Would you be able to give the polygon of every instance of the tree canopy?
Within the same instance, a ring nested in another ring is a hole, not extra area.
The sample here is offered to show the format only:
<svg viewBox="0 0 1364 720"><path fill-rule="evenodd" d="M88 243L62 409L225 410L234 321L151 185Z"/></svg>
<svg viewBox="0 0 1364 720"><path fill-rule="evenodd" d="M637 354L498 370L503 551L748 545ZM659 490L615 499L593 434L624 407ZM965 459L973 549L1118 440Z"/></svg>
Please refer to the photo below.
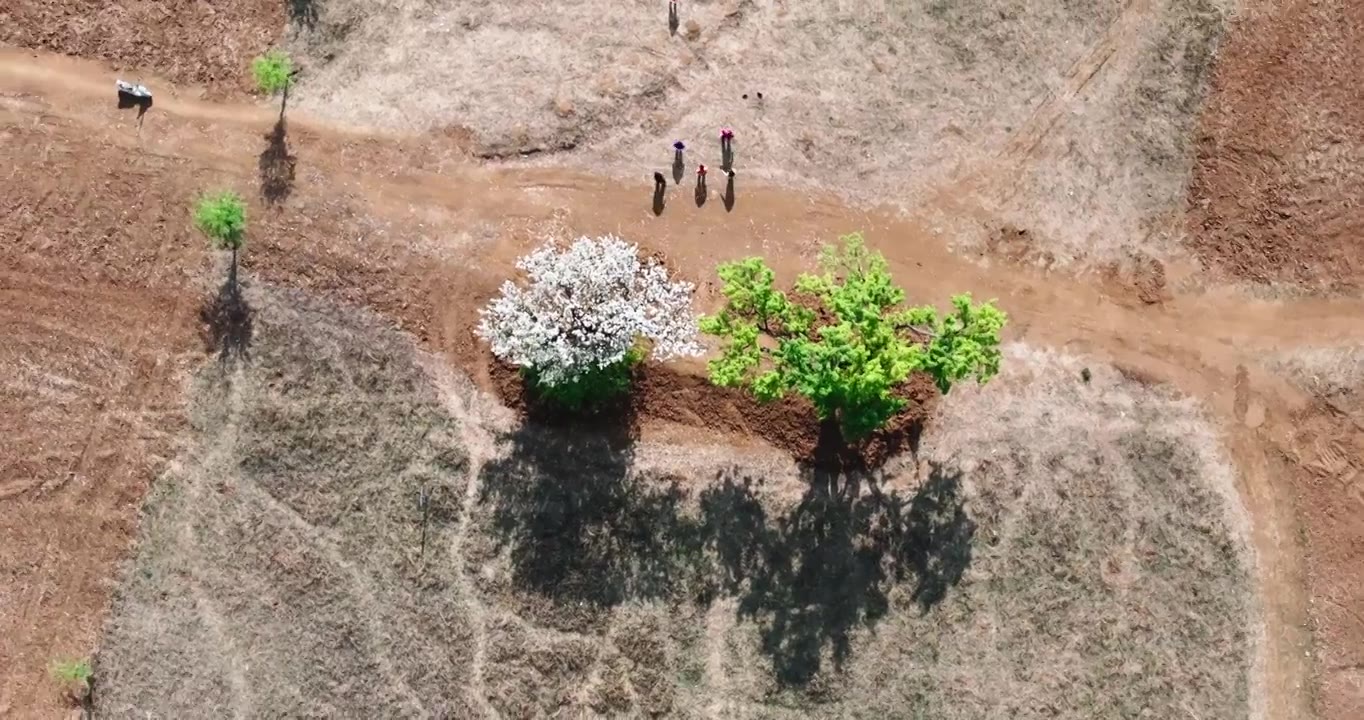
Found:
<svg viewBox="0 0 1364 720"><path fill-rule="evenodd" d="M658 359L701 354L696 341L696 317L691 308L692 284L671 279L665 266L653 258L641 258L636 246L613 236L595 238L581 237L563 249L550 241L518 262L527 277L524 283L508 281L484 310L477 331L498 357L523 369L543 394L573 408L628 389L629 368L650 353Z"/></svg>
<svg viewBox="0 0 1364 720"><path fill-rule="evenodd" d="M952 297L953 312L942 316L933 306L904 307L905 292L893 283L885 258L867 248L860 233L840 237L840 245L826 247L821 255L822 274L803 274L796 282L792 296L774 287L775 273L758 257L722 264L718 269L727 302L719 313L701 318L700 330L723 339L722 355L709 363L711 380L719 386L748 386L759 400L773 400L793 391L811 399L821 419L836 419L846 437L857 440L885 424L905 403L894 392L915 370L928 373L944 394L957 382L971 376L984 383L999 371L999 335L1007 317L990 302L975 304L968 293Z"/></svg>
<svg viewBox="0 0 1364 720"><path fill-rule="evenodd" d="M271 95L281 92L287 88L291 80L293 69L292 59L288 54L278 49L274 49L254 59L251 66L252 73L257 86L260 91Z"/></svg>
<svg viewBox="0 0 1364 720"><path fill-rule="evenodd" d="M218 191L204 194L197 200L193 210L193 222L197 229L210 239L214 246L221 249L238 250L243 246L246 223L245 203L234 191Z"/></svg>

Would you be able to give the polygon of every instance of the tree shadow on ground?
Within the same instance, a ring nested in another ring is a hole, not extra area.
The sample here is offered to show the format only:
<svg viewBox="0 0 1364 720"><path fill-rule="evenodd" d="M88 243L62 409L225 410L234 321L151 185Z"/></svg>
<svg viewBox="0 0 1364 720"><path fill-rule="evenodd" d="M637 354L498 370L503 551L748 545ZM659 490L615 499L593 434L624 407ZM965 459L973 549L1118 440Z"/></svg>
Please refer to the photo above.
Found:
<svg viewBox="0 0 1364 720"><path fill-rule="evenodd" d="M290 20L295 24L310 30L314 28L318 21L318 12L316 0L287 0L287 8Z"/></svg>
<svg viewBox="0 0 1364 720"><path fill-rule="evenodd" d="M974 524L964 511L959 474L935 465L923 486L907 499L895 491L886 494L875 476L843 475L819 471L807 473L808 489L797 506L771 519L749 493L752 479L723 478L719 486L702 494L703 514L711 528L703 534L714 546L726 585L722 590L738 597L740 616L754 619L761 627L763 650L771 658L778 680L785 685L805 685L820 671L822 650L829 645L834 665L840 668L850 653L852 632L860 626L872 626L890 611L889 590L900 583L909 583L912 597L926 612L945 597L947 589L959 582L970 561Z"/></svg>
<svg viewBox="0 0 1364 720"><path fill-rule="evenodd" d="M700 554L695 525L686 521L680 506L686 496L678 482L645 483L632 475L634 427L626 412L583 422L572 428L551 427L532 419L508 437L511 452L483 467L481 504L491 505L491 524L503 545L510 545L514 581L518 587L564 602L610 607L632 599L654 599L673 595L689 570L686 564Z"/></svg>
<svg viewBox="0 0 1364 720"><path fill-rule="evenodd" d="M835 667L841 667L851 651L851 636L858 627L873 625L891 610L890 591L903 582L923 612L932 609L962 577L970 562L975 525L965 511L959 473L934 465L926 482L911 497L883 489L878 475L802 470L807 488L799 503L774 515L755 492L761 479L725 470L689 503L695 481L635 473L632 435L622 427L560 429L529 422L507 437L511 453L484 467L482 504L488 509L497 542L510 550L513 579L518 588L564 602L587 603L600 608L638 600L692 601L704 606L721 597L736 598L739 617L755 621L778 680L788 686L805 686L820 670L824 647L829 646Z"/></svg>
<svg viewBox="0 0 1364 720"><path fill-rule="evenodd" d="M268 145L258 158L258 166L262 197L270 205L283 203L292 192L295 179L296 165L297 158L289 153L287 142L287 126L282 112L272 131L265 136Z"/></svg>
<svg viewBox="0 0 1364 720"><path fill-rule="evenodd" d="M249 350L253 334L253 310L243 295L234 273L215 293L207 297L200 309L201 337L208 351L218 353L220 361L225 362L231 358L249 358Z"/></svg>
<svg viewBox="0 0 1364 720"><path fill-rule="evenodd" d="M898 558L912 568L916 579L912 598L926 611L942 601L950 588L959 582L970 564L972 556L971 542L977 525L967 514L961 492L961 474L956 470L949 471L935 465L926 483L919 488L909 503L905 523L904 542L897 551Z"/></svg>

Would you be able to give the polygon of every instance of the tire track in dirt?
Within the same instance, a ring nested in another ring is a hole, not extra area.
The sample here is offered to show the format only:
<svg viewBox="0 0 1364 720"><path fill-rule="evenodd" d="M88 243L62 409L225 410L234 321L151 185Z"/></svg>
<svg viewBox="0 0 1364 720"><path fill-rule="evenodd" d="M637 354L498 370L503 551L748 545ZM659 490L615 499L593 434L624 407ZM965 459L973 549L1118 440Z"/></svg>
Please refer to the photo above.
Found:
<svg viewBox="0 0 1364 720"><path fill-rule="evenodd" d="M460 570L456 584L468 614L468 619L473 633L474 643L467 688L472 700L489 718L499 718L499 714L489 701L485 677L485 670L487 654L487 611L468 576L467 560L463 549L470 530L472 513L476 511L480 474L486 458L471 451L469 459L469 475L463 500L460 522L450 546L451 557L458 563Z"/></svg>
<svg viewBox="0 0 1364 720"><path fill-rule="evenodd" d="M344 572L352 596L365 608L383 607L370 588L364 572L345 557L328 531L313 524L286 503L279 500L255 483L237 476L233 481L238 490L244 490L247 497L252 498L268 512L282 519L322 553L328 562ZM381 674L389 685L399 691L409 709L419 716L429 714L424 702L396 669L389 652L381 643L367 642L365 648L378 666ZM382 630L371 620L368 624L366 635L371 638L383 636Z"/></svg>
<svg viewBox="0 0 1364 720"><path fill-rule="evenodd" d="M220 672L225 675L231 694L231 717L240 719L252 717L251 689L238 663L241 654L233 641L223 614L212 600L203 590L198 580L190 572L187 582L189 592L199 619L206 629L220 655L219 656ZM186 522L181 528L186 546L191 548L190 525Z"/></svg>
<svg viewBox="0 0 1364 720"><path fill-rule="evenodd" d="M279 500L255 483L237 476L233 481L238 490L244 490L247 497L252 498L268 512L282 519L322 553L327 561L344 572L351 594L363 608L383 607L371 590L362 570L345 558L330 533L310 522L286 503ZM379 643L367 642L365 648L376 663L385 681L399 692L410 710L421 716L429 713L420 697L396 670L389 652ZM367 637L382 637L382 630L371 621L367 623Z"/></svg>
<svg viewBox="0 0 1364 720"><path fill-rule="evenodd" d="M201 515L183 512L179 517L177 534L183 551L196 561L187 563L184 572L191 597L200 620L220 649L220 673L226 677L231 694L232 718L247 718L252 716L251 688L240 666L241 652L236 648L224 617L210 597L204 592L195 572L195 568L204 566L204 559L199 551L200 544L195 539L195 526ZM228 380L227 412L217 431L216 439L205 456L195 462L202 468L226 468L231 466L233 452L238 442L240 423L244 406L241 388L243 374L239 367ZM205 495L204 485L207 481L207 473L199 473L191 478L186 478L188 494L192 499L191 506L200 506Z"/></svg>
<svg viewBox="0 0 1364 720"><path fill-rule="evenodd" d="M1068 69L1058 91L1050 92L1024 123L1009 136L1001 152L990 163L992 167L1005 164L1011 167L1026 161L1076 99L1114 56L1131 49L1131 40L1144 19L1151 15L1152 0L1128 0L1119 14L1107 27L1102 38Z"/></svg>
<svg viewBox="0 0 1364 720"><path fill-rule="evenodd" d="M735 623L736 611L735 604L730 601L715 601L707 611L705 637L705 675L708 686L716 689L708 708L709 716L718 720L734 716L732 703L727 701L728 675L724 667L727 634Z"/></svg>
<svg viewBox="0 0 1364 720"><path fill-rule="evenodd" d="M1032 154L1095 79L1116 57L1119 65L1136 53L1132 38L1140 38L1139 30L1144 20L1150 17L1154 0L1128 0L1122 9L1105 30L1100 40L1093 45L1066 71L1058 89L1049 92L1022 124L1007 136L998 152L967 166L945 181L930 193L927 205L936 208L950 208L957 212L978 214L986 211L977 195L981 193L998 193L993 202L1008 203L1022 190L1023 168L1031 160Z"/></svg>
<svg viewBox="0 0 1364 720"><path fill-rule="evenodd" d="M468 381L458 377L435 358L424 358L423 367L435 382L444 400L443 406L457 426L462 443L468 454L468 475L462 500L459 523L450 543L451 556L459 569L455 583L467 611L474 638L474 645L466 687L474 702L488 718L501 718L500 714L489 700L485 677L488 639L488 612L469 574L470 570L464 548L472 531L474 513L478 512L483 466L494 457L497 445L491 428L487 425L490 417L496 422L498 413L479 398Z"/></svg>
<svg viewBox="0 0 1364 720"><path fill-rule="evenodd" d="M268 513L280 518L285 526L292 528L323 556L329 563L343 572L352 597L364 608L381 607L361 569L346 558L329 532L310 522L286 503L279 500L257 484L229 469L236 450L245 404L242 384L247 380L241 367L235 367L228 380L228 410L211 451L196 463L203 468L221 469L221 479L235 493L240 492ZM397 671L388 652L381 644L368 642L365 648L389 686L398 690L410 711L421 717L430 713L421 698ZM227 623L193 577L192 567L205 565L207 560L201 558L201 562L191 564L189 573L191 592L201 613L201 618L232 659L237 657ZM227 674L234 693L235 717L252 717L249 684L235 663L229 663ZM187 514L180 527L182 548L193 554L199 545L193 536L194 523L201 518ZM197 504L204 496L209 473L199 473L189 486ZM381 630L370 621L366 634L369 638L383 636Z"/></svg>
<svg viewBox="0 0 1364 720"><path fill-rule="evenodd" d="M1314 406L1295 416L1293 428L1275 446L1287 458L1296 490L1296 504L1315 522L1302 529L1305 544L1311 551L1302 572L1310 580L1313 630L1319 641L1311 653L1314 666L1315 708L1322 720L1357 719L1364 700L1360 693L1361 674L1358 669L1364 661L1364 648L1357 640L1364 631L1364 614L1359 611L1364 590L1359 574L1341 570L1357 566L1364 529L1364 431L1357 418L1319 397Z"/></svg>

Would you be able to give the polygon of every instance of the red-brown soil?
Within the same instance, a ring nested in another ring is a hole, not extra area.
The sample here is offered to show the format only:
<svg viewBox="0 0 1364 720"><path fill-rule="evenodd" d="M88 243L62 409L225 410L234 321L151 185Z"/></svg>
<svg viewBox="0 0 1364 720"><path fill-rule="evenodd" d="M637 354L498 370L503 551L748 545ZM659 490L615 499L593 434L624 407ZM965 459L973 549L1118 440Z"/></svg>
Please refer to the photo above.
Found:
<svg viewBox="0 0 1364 720"><path fill-rule="evenodd" d="M286 24L286 0L159 0L155 2L119 3L102 0L67 0L58 4L45 0L7 0L0 9L0 45L9 44L105 61L118 70L128 70L136 80L139 71L151 71L174 82L208 86L211 90L249 89L248 63L277 41Z"/></svg>
<svg viewBox="0 0 1364 720"><path fill-rule="evenodd" d="M797 462L830 469L876 469L893 456L915 449L938 393L929 376L922 374L913 375L898 394L907 404L884 428L857 442L845 442L834 425L818 421L813 405L804 398L790 396L768 403L759 402L741 389L715 387L702 375L660 365L646 364L634 369L630 394L617 402L609 402L598 409L597 423L635 433L641 425L661 421L734 438L759 440L789 453ZM508 405L535 422L582 425L582 418L564 414L539 402L516 368L483 356L494 392ZM484 374L475 368L474 377Z"/></svg>
<svg viewBox="0 0 1364 720"><path fill-rule="evenodd" d="M0 717L33 717L60 700L57 686L42 684L51 661L87 656L100 628L116 567L124 558L148 484L177 452L176 438L183 433L182 391L177 380L187 361L198 361L187 340L192 329L190 306L181 295L151 287L122 288L0 255L0 365L6 378L0 400L0 433L5 439L0 474ZM7 244L13 233L0 232Z"/></svg>
<svg viewBox="0 0 1364 720"><path fill-rule="evenodd" d="M1223 46L1203 118L1190 197L1189 242L1202 261L1236 279L1258 283L1294 283L1311 289L1342 290L1358 288L1364 280L1364 137L1364 86L1359 81L1359 69L1364 66L1364 4L1353 0L1288 0L1280 3L1251 3Z"/></svg>
<svg viewBox="0 0 1364 720"><path fill-rule="evenodd" d="M1316 645L1317 692L1316 709L1322 720L1355 720L1364 712L1364 573L1359 569L1364 568L1364 414L1348 414L1324 401L1319 401L1299 416L1287 450L1292 463L1286 469L1294 479L1307 547L1308 579L1313 596L1312 616ZM1364 388L1357 388L1356 394L1364 394Z"/></svg>
<svg viewBox="0 0 1364 720"><path fill-rule="evenodd" d="M1190 196L1189 241L1196 254L1210 266L1235 279L1257 283L1289 283L1311 290L1351 292L1364 285L1364 114L1364 91L1357 72L1364 64L1364 4L1349 0L1289 1L1252 3L1223 46L1204 116ZM1303 529L1313 632L1316 640L1314 710L1325 720L1346 720L1364 716L1364 569L1364 463L1364 428L1359 419L1321 399L1296 414L1290 429L1272 443L1289 461L1275 463L1275 470L1292 484Z"/></svg>

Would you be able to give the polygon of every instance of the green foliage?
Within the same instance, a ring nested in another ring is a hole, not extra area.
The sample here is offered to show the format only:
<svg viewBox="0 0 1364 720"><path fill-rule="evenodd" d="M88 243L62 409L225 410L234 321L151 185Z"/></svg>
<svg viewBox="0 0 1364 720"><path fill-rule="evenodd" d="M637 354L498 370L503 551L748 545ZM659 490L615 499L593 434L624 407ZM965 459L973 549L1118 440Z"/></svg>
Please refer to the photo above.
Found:
<svg viewBox="0 0 1364 720"><path fill-rule="evenodd" d="M645 353L638 349L632 349L618 362L577 376L567 381L552 385L546 384L539 380L533 370L528 369L523 371L541 397L555 404L575 412L590 408L629 391L631 369L644 359Z"/></svg>
<svg viewBox="0 0 1364 720"><path fill-rule="evenodd" d="M193 212L194 225L218 248L236 250L243 246L246 221L245 204L236 193L229 191L222 191L215 193L208 193L200 197L196 202Z"/></svg>
<svg viewBox="0 0 1364 720"><path fill-rule="evenodd" d="M709 363L711 381L720 386L748 386L759 400L768 401L793 391L812 399L821 419L837 419L846 437L857 439L884 425L905 404L894 391L914 371L928 372L945 394L956 381L973 376L981 383L996 375L1000 363L999 334L1007 317L990 303L973 304L969 293L952 297L953 313L941 316L932 306L903 308L904 291L893 283L884 257L867 249L860 233L840 237L841 247L826 247L821 256L822 275L801 275L795 286L796 301L773 286L774 274L759 257L722 264L718 269L728 303L718 314L701 318L700 330L725 340L722 355Z"/></svg>
<svg viewBox="0 0 1364 720"><path fill-rule="evenodd" d="M932 375L941 392L946 394L954 383L968 377L974 377L981 384L998 374L1000 364L999 335L1008 317L989 302L974 305L969 293L952 296L953 313L940 316L932 307L915 309L910 313L926 313L911 316L911 323L929 336L920 368Z"/></svg>
<svg viewBox="0 0 1364 720"><path fill-rule="evenodd" d="M54 661L50 669L51 677L60 682L87 684L93 674L90 663L84 659L77 660L62 660Z"/></svg>
<svg viewBox="0 0 1364 720"><path fill-rule="evenodd" d="M271 50L264 55L254 59L251 66L251 70L258 89L267 94L273 95L286 89L290 83L293 70L292 60L288 54L280 50Z"/></svg>

